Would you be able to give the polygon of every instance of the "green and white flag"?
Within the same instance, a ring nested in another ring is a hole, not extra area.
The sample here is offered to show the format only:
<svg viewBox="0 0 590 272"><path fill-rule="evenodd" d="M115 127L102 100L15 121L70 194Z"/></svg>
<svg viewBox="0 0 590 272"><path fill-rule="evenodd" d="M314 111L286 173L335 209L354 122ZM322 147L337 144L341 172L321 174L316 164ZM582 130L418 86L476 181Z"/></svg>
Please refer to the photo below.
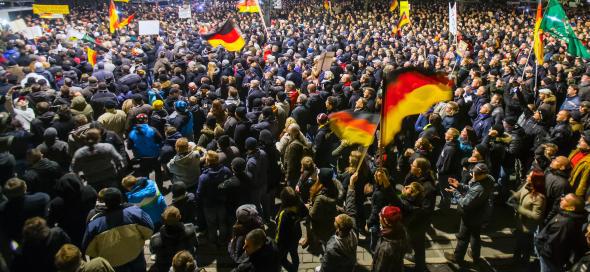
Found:
<svg viewBox="0 0 590 272"><path fill-rule="evenodd" d="M586 58L586 59L590 58L590 53L576 36L565 12L558 0L549 0L547 8L540 27L544 33L548 33L560 40L567 42L568 46L567 52L572 55L578 57Z"/></svg>

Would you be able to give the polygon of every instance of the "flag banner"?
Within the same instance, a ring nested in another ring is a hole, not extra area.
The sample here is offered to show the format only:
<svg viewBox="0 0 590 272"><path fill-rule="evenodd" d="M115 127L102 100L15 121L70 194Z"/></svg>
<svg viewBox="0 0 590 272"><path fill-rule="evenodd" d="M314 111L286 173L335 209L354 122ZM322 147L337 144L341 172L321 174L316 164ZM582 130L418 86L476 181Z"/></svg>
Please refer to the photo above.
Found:
<svg viewBox="0 0 590 272"><path fill-rule="evenodd" d="M217 30L213 32L202 35L202 38L206 40L214 47L220 46L224 47L227 51L240 51L245 45L245 41L242 37L238 29L234 25L231 20L227 20L222 27Z"/></svg>
<svg viewBox="0 0 590 272"><path fill-rule="evenodd" d="M452 7L450 3L449 2L449 32L454 35L457 35L457 17L456 2Z"/></svg>
<svg viewBox="0 0 590 272"><path fill-rule="evenodd" d="M368 146L372 143L379 121L379 115L375 114L360 112L354 112L350 110L346 110L344 111L336 112L329 115L331 129L340 139L345 140L351 143L360 144L364 146Z"/></svg>
<svg viewBox="0 0 590 272"><path fill-rule="evenodd" d="M46 13L55 14L68 14L70 13L69 9L69 5L51 5L37 4L33 4L32 6L34 15L35 14L42 14Z"/></svg>
<svg viewBox="0 0 590 272"><path fill-rule="evenodd" d="M94 67L97 61L97 56L96 51L91 48L92 47L87 47L87 52L88 62Z"/></svg>
<svg viewBox="0 0 590 272"><path fill-rule="evenodd" d="M390 5L389 10L390 12L394 12L398 7L399 5L398 0L392 0L391 4Z"/></svg>
<svg viewBox="0 0 590 272"><path fill-rule="evenodd" d="M43 19L64 19L64 18L63 14L44 13L40 14L39 13L39 17Z"/></svg>
<svg viewBox="0 0 590 272"><path fill-rule="evenodd" d="M401 129L402 120L407 116L425 112L433 105L439 102L452 99L452 84L445 75L432 73L414 68L404 68L393 72L385 91L383 98L381 128L381 146L385 146L393 140L397 132Z"/></svg>
<svg viewBox="0 0 590 272"><path fill-rule="evenodd" d="M159 35L160 31L160 22L157 20L144 20L142 21L138 21L139 35Z"/></svg>
<svg viewBox="0 0 590 272"><path fill-rule="evenodd" d="M117 23L116 29L121 29L126 26L134 19L135 15L136 14L133 14L131 15Z"/></svg>
<svg viewBox="0 0 590 272"><path fill-rule="evenodd" d="M573 56L582 57L587 59L590 58L590 52L584 47L575 34L567 16L560 3L556 0L549 0L545 14L539 28L545 33L549 34L560 40L567 42L568 45L567 52Z"/></svg>
<svg viewBox="0 0 590 272"><path fill-rule="evenodd" d="M410 13L409 15L410 9L410 5L408 1L401 1L399 2L399 6L400 16L401 16L405 13L409 17Z"/></svg>
<svg viewBox="0 0 590 272"><path fill-rule="evenodd" d="M541 23L543 19L542 4L541 0L538 0L538 4L536 14L536 18L534 32L534 41L533 48L537 62L538 65L542 65L544 62L544 53L543 36L543 32L541 28Z"/></svg>
<svg viewBox="0 0 590 272"><path fill-rule="evenodd" d="M114 0L116 2L120 2L127 3L130 1L128 0Z"/></svg>
<svg viewBox="0 0 590 272"><path fill-rule="evenodd" d="M237 3L238 12L243 13L253 13L260 12L260 8L257 1L255 0L240 0L238 4Z"/></svg>
<svg viewBox="0 0 590 272"><path fill-rule="evenodd" d="M113 1L113 0L110 1L109 10L109 30L111 34L115 32L117 28L117 25L119 21L119 18L117 12L116 7Z"/></svg>

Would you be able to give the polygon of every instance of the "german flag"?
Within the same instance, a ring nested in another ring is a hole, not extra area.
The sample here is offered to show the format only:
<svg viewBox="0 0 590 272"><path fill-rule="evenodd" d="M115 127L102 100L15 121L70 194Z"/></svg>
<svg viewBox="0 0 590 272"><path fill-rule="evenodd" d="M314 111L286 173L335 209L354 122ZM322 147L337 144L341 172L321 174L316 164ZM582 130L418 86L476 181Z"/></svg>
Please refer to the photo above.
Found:
<svg viewBox="0 0 590 272"><path fill-rule="evenodd" d="M401 128L402 120L407 116L425 112L433 105L441 101L451 100L452 96L451 83L445 76L422 71L415 68L405 68L393 72L383 96L381 131L381 146L385 146L391 142L396 134Z"/></svg>
<svg viewBox="0 0 590 272"><path fill-rule="evenodd" d="M217 31L202 35L203 39L206 39L213 47L222 46L229 51L238 51L242 49L245 45L245 41L242 37L238 29L234 25L231 20L227 20L220 29L217 30Z"/></svg>
<svg viewBox="0 0 590 272"><path fill-rule="evenodd" d="M364 146L368 146L372 144L375 132L379 122L379 115L374 114L354 112L349 110L337 112L329 115L331 130L343 140L347 140L351 143L360 144Z"/></svg>
<svg viewBox="0 0 590 272"><path fill-rule="evenodd" d="M134 19L135 15L136 14L132 14L121 21L117 23L116 27L117 29L121 29L126 26Z"/></svg>
<svg viewBox="0 0 590 272"><path fill-rule="evenodd" d="M394 12L398 7L399 5L398 0L392 0L391 4L390 5L389 10L390 12Z"/></svg>
<svg viewBox="0 0 590 272"><path fill-rule="evenodd" d="M331 5L330 0L323 0L323 5L324 9L329 10L331 10Z"/></svg>
<svg viewBox="0 0 590 272"><path fill-rule="evenodd" d="M113 1L113 0L110 1L109 12L109 29L111 34L115 32L116 31L119 20L118 13L117 15L116 7Z"/></svg>
<svg viewBox="0 0 590 272"><path fill-rule="evenodd" d="M260 8L258 4L257 0L240 0L237 5L238 11L238 12L243 13L253 13L260 12Z"/></svg>
<svg viewBox="0 0 590 272"><path fill-rule="evenodd" d="M97 54L95 50L90 47L87 47L87 54L88 62L94 67L97 61Z"/></svg>
<svg viewBox="0 0 590 272"><path fill-rule="evenodd" d="M534 42L533 46L535 55L537 61L537 65L542 65L544 62L544 54L543 35L543 31L540 26L543 19L542 4L541 0L538 0L538 4L536 14L536 19L534 31Z"/></svg>

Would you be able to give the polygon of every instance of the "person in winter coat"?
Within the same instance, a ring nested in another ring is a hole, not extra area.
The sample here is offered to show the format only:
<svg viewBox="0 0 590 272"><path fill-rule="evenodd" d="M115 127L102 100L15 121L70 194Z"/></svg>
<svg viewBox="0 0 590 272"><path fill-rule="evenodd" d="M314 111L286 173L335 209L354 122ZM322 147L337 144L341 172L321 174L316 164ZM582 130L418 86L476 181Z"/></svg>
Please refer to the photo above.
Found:
<svg viewBox="0 0 590 272"><path fill-rule="evenodd" d="M545 177L544 173L538 170L533 170L527 177L526 184L519 190L513 194L514 204L513 208L515 208L517 217L516 242L516 246L514 252L513 259L516 264L522 265L526 268L529 263L530 256L533 251L533 233L542 222L546 207L545 186Z"/></svg>
<svg viewBox="0 0 590 272"><path fill-rule="evenodd" d="M168 112L164 109L164 105L162 100L155 100L152 104L153 110L151 113L149 120L149 125L157 129L160 134L163 135L165 134L166 127L168 116Z"/></svg>
<svg viewBox="0 0 590 272"><path fill-rule="evenodd" d="M256 271L267 272L279 272L281 267L280 264L279 253L274 242L266 236L266 234L263 229L258 228L251 231L246 235L244 242L244 256L236 268L231 272L245 272L247 271L252 272Z"/></svg>
<svg viewBox="0 0 590 272"><path fill-rule="evenodd" d="M94 120L93 114L95 114L91 105L87 103L83 96L80 95L80 96L73 97L70 111L71 111L74 118L77 115L81 115L85 116L88 121L90 121Z"/></svg>
<svg viewBox="0 0 590 272"><path fill-rule="evenodd" d="M219 164L219 158L216 151L207 151L205 158L205 163L206 167L199 177L199 181L196 193L196 197L203 210L208 230L208 242L220 245L225 242L228 237L227 216L224 204L226 199L219 189L219 184L230 178L232 174L228 167ZM219 236L217 233L219 230Z"/></svg>
<svg viewBox="0 0 590 272"><path fill-rule="evenodd" d="M578 142L577 147L568 157L571 163L572 169L570 177L569 182L576 195L582 197L586 199L590 196L589 184L590 176L590 130L588 130L583 133Z"/></svg>
<svg viewBox="0 0 590 272"><path fill-rule="evenodd" d="M188 139L183 137L177 140L175 144L176 156L168 162L167 166L169 171L172 176L171 178L172 182L183 182L186 186L187 190L192 192L195 191L198 183L198 179L200 175L200 156L198 152L191 149Z"/></svg>
<svg viewBox="0 0 590 272"><path fill-rule="evenodd" d="M22 238L22 231L25 220L32 217L47 217L47 209L50 199L48 195L44 193L27 194L27 186L24 180L16 178L10 178L4 185L2 192L2 194L8 199L0 204L0 219L1 223L0 228L4 236L8 241L12 240L20 242Z"/></svg>
<svg viewBox="0 0 590 272"><path fill-rule="evenodd" d="M402 213L399 207L393 206L384 206L379 213L379 218L381 227L379 240L378 240L373 259L372 268L372 272L400 272L404 270L403 262L405 253L407 250L407 241L406 232L402 223ZM424 271L417 268L413 271Z"/></svg>
<svg viewBox="0 0 590 272"><path fill-rule="evenodd" d="M124 137L127 119L127 115L123 110L116 109L117 105L116 101L108 101L104 103L105 112L98 117L97 121L102 124L103 128L112 131L117 134L120 138Z"/></svg>
<svg viewBox="0 0 590 272"><path fill-rule="evenodd" d="M389 177L383 168L378 168L375 172L374 176L375 184L373 189L373 193L371 197L371 210L367 220L367 228L370 233L370 248L373 253L375 250L379 236L380 225L379 220L379 213L383 207L392 205L397 206L401 204L393 186L391 185ZM353 174L350 179L351 185L355 184L352 189L356 191L359 190L364 191L364 186L360 187L356 186L360 172ZM357 221L361 229L364 221ZM356 205L357 210L364 207ZM350 190L350 184L348 190Z"/></svg>
<svg viewBox="0 0 590 272"><path fill-rule="evenodd" d="M402 221L406 227L409 242L414 251L413 261L415 264L415 271L425 271L426 267L425 258L425 240L426 230L430 222L428 219L429 213L428 206L429 202L426 198L426 189L420 182L413 182L403 187L400 198L401 202L399 206L402 212L403 217Z"/></svg>
<svg viewBox="0 0 590 272"><path fill-rule="evenodd" d="M193 255L196 253L197 239L195 228L192 223L184 224L180 212L177 208L170 206L161 214L163 225L156 234L151 237L149 246L151 254L155 254L156 258L154 265L156 271L167 272L172 264L172 258L178 251L185 250Z"/></svg>
<svg viewBox="0 0 590 272"><path fill-rule="evenodd" d="M331 155L334 150L338 147L340 141L336 135L331 131L329 124L328 116L323 113L318 115L316 119L318 127L318 129L314 139L314 143L313 147L315 156L314 162L315 161L319 168L328 167L332 167L336 165L335 157Z"/></svg>
<svg viewBox="0 0 590 272"><path fill-rule="evenodd" d="M454 128L449 128L445 134L445 140L446 142L436 163L436 166L438 174L438 187L442 197L441 202L441 207L444 207L450 203L451 196L444 191L444 188L448 187L448 178L452 178L459 179L461 175L461 159L458 140L460 132Z"/></svg>
<svg viewBox="0 0 590 272"><path fill-rule="evenodd" d="M55 162L43 157L43 155L38 149L31 149L27 151L27 163L29 167L21 177L27 184L28 190L33 193L38 192L43 192L48 194L52 197L55 197L54 187L58 179L62 176L63 172L60 166Z"/></svg>
<svg viewBox="0 0 590 272"><path fill-rule="evenodd" d="M547 224L559 211L559 199L563 196L572 192L573 191L568 181L571 170L570 162L567 157L559 156L551 161L551 163L545 173L545 183L546 203L546 207L544 216L545 220L543 225Z"/></svg>
<svg viewBox="0 0 590 272"><path fill-rule="evenodd" d="M354 222L353 218L346 214L337 215L334 220L335 233L327 242L325 252L320 259L321 265L315 270L320 272L339 271L345 272L354 271L357 262L356 255L356 249L358 244L358 240L354 228Z"/></svg>
<svg viewBox="0 0 590 272"><path fill-rule="evenodd" d="M568 155L575 146L573 146L574 139L572 139L573 133L569 123L570 115L568 111L562 110L558 112L556 119L556 125L550 128L546 141L555 144L559 147L556 155L564 156Z"/></svg>
<svg viewBox="0 0 590 272"><path fill-rule="evenodd" d="M57 271L54 262L54 256L63 245L70 242L70 238L65 231L58 227L48 227L46 220L40 217L34 217L26 220L23 229L23 240L14 261L13 260L11 271L19 272L38 271L49 271L47 272Z"/></svg>
<svg viewBox="0 0 590 272"><path fill-rule="evenodd" d="M492 194L494 180L488 175L489 171L487 164L479 163L472 169L472 178L468 185L459 183L456 179L449 179L450 188L445 189L454 194L458 199L459 210L461 214L461 225L457 236L458 240L454 253L445 252L444 256L448 261L462 265L464 264L464 257L467 251L467 247L471 242L472 257L475 262L479 262L481 246L481 240L480 233L482 225L490 205L489 200Z"/></svg>
<svg viewBox="0 0 590 272"><path fill-rule="evenodd" d="M166 207L166 203L164 197L160 192L154 181L144 177L137 178L137 177L130 175L123 178L121 185L127 191L126 196L129 204L133 204L139 207L149 215L154 226L159 227L161 220L161 215Z"/></svg>
<svg viewBox="0 0 590 272"><path fill-rule="evenodd" d="M63 272L69 272L73 271L80 272L116 272L107 260L101 257L97 257L87 261L83 257L78 247L72 244L64 244L57 252L55 255L55 266L58 271Z"/></svg>
<svg viewBox="0 0 590 272"><path fill-rule="evenodd" d="M99 192L104 203L104 209L99 209L89 219L84 236L81 248L90 257L101 257L105 259L118 271L124 271L141 272L146 271L146 263L143 253L144 251L145 241L151 237L154 227L149 215L137 206L127 204L123 204L123 195L118 189L111 187Z"/></svg>
<svg viewBox="0 0 590 272"><path fill-rule="evenodd" d="M161 186L163 181L162 176L161 166L158 160L160 154L160 150L162 138L157 130L147 124L148 118L146 114L140 114L136 116L136 124L134 125L129 133L127 140L128 144L127 145L133 152L135 158L139 160L139 168L136 175L147 177L153 170L155 173L155 178L160 188L164 188Z"/></svg>
<svg viewBox="0 0 590 272"><path fill-rule="evenodd" d="M35 148L42 153L44 158L54 161L59 164L62 170L65 171L69 170L70 165L71 161L71 157L69 152L67 142L62 141L57 138L58 134L56 129L52 127L48 127L45 131L43 135L44 141Z"/></svg>
<svg viewBox="0 0 590 272"><path fill-rule="evenodd" d="M492 107L489 103L482 105L479 111L479 113L473 122L473 128L475 131L476 135L478 139L482 139L485 135L487 135L493 124L494 119L493 119L491 115Z"/></svg>
<svg viewBox="0 0 590 272"><path fill-rule="evenodd" d="M73 173L83 173L84 178L94 189L99 191L100 189L115 185L119 177L119 171L125 163L123 158L115 149L112 144L104 143L100 143L101 136L99 129L89 129L86 133L86 141L87 145L77 150L74 154L71 165Z"/></svg>
<svg viewBox="0 0 590 272"><path fill-rule="evenodd" d="M35 118L35 114L32 108L27 105L29 104L27 99L23 97L18 98L13 101L13 95L15 90L15 86L6 93L5 100L5 107L6 111L11 115L14 120L18 120L22 125L25 131L30 132L31 123Z"/></svg>
<svg viewBox="0 0 590 272"><path fill-rule="evenodd" d="M176 207L180 212L181 217L183 218L183 222L190 223L196 223L197 208L197 204L194 193L188 192L186 186L183 182L176 182L171 185L172 200L170 206Z"/></svg>
<svg viewBox="0 0 590 272"><path fill-rule="evenodd" d="M285 178L289 186L295 186L298 180L300 172L301 167L300 163L302 158L306 155L304 151L309 147L307 142L302 135L298 124L292 124L287 129L289 137L288 143L284 146L286 146L282 153L283 155L282 162L283 170L286 176Z"/></svg>
<svg viewBox="0 0 590 272"><path fill-rule="evenodd" d="M285 187L280 194L281 204L281 208L276 217L277 227L275 240L280 254L281 264L288 272L298 271L299 264L298 243L302 236L301 224L301 220L308 216L308 211L297 195L294 189L290 187ZM286 258L289 254L291 257L291 262Z"/></svg>
<svg viewBox="0 0 590 272"><path fill-rule="evenodd" d="M193 140L194 131L193 130L194 120L193 113L188 110L188 102L180 100L174 103L174 107L175 111L168 116L168 123L176 128L178 132L181 132L182 136L188 138L189 140Z"/></svg>
<svg viewBox="0 0 590 272"><path fill-rule="evenodd" d="M97 198L97 192L91 187L82 183L78 176L73 173L67 173L56 182L54 189L56 197L52 199L49 205L49 211L47 219L49 225L56 225L63 229L70 237L73 244L80 246L84 235L86 219L89 211L93 209Z"/></svg>
<svg viewBox="0 0 590 272"><path fill-rule="evenodd" d="M255 206L251 204L245 204L237 208L235 213L236 217L236 221L232 227L232 237L228 245L228 252L231 259L236 263L238 263L242 257L244 250L244 243L246 235L251 231L255 229L259 229L264 227L262 218L258 213Z"/></svg>
<svg viewBox="0 0 590 272"><path fill-rule="evenodd" d="M570 271L584 272L588 272L590 268L590 251L587 250L583 257L582 257L575 263ZM588 225L585 230L585 243L587 244L587 248L590 248L590 225Z"/></svg>
<svg viewBox="0 0 590 272"><path fill-rule="evenodd" d="M245 144L246 154L246 172L252 183L249 189L251 203L255 205L259 209L259 213L263 215L263 218L268 218L270 215L270 211L262 211L262 201L268 187L268 159L266 153L262 150L258 148L258 141L254 138L251 137L246 139Z"/></svg>
<svg viewBox="0 0 590 272"><path fill-rule="evenodd" d="M584 204L583 199L571 193L561 198L559 205L560 209L559 213L539 232L535 238L535 247L539 257L540 263L540 272L562 271L572 257L574 261L579 259L582 255L586 246L583 230L583 224L586 223L586 214L584 211Z"/></svg>
<svg viewBox="0 0 590 272"><path fill-rule="evenodd" d="M328 168L320 168L317 179L310 189L310 197L311 203L307 205L311 221L313 239L307 238L313 246L317 240L323 244L327 243L327 242L334 233L334 219L337 214L336 203L339 193L334 180L332 170Z"/></svg>

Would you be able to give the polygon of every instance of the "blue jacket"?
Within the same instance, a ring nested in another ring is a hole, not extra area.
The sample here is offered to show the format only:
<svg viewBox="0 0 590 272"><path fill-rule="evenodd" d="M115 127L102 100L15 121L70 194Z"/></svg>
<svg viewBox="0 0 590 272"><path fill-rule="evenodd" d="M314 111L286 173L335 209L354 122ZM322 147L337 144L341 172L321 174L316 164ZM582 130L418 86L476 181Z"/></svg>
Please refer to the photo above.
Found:
<svg viewBox="0 0 590 272"><path fill-rule="evenodd" d="M147 124L141 124L134 126L129 134L129 139L132 143L132 147L134 154L138 157L148 157L150 158L159 157L160 145L157 133L155 129L151 127Z"/></svg>
<svg viewBox="0 0 590 272"><path fill-rule="evenodd" d="M577 96L571 97L566 97L565 100L561 106L560 109L561 110L573 111L578 110L580 103L581 102L579 96L575 95Z"/></svg>
<svg viewBox="0 0 590 272"><path fill-rule="evenodd" d="M221 183L228 179L232 176L232 172L228 167L221 165L217 165L212 167L205 169L200 176L197 190L196 195L197 201L201 203L205 206L218 206L223 207L225 200L225 196L218 187Z"/></svg>
<svg viewBox="0 0 590 272"><path fill-rule="evenodd" d="M184 137L191 139L193 136L194 130L193 132L194 118L192 112L188 111L186 113L182 113L182 114L175 111L168 118L168 120L169 124L177 128L177 129L182 135Z"/></svg>
<svg viewBox="0 0 590 272"><path fill-rule="evenodd" d="M134 206L122 206L117 209L103 211L98 213L90 219L83 238L82 248L87 256L105 258L113 267L117 267L144 258L143 253L145 241L150 238L153 232L153 224L148 214L143 211L138 207Z"/></svg>
<svg viewBox="0 0 590 272"><path fill-rule="evenodd" d="M492 126L493 118L491 118L491 115L487 114L479 114L473 123L473 128L479 140L480 139L481 139L487 135Z"/></svg>
<svg viewBox="0 0 590 272"><path fill-rule="evenodd" d="M161 219L161 215L166 208L165 198L160 192L155 182L146 178L140 178L135 186L131 188L131 191L126 193L127 198L129 203L133 204L139 207L150 216L150 218L154 224L160 223Z"/></svg>

